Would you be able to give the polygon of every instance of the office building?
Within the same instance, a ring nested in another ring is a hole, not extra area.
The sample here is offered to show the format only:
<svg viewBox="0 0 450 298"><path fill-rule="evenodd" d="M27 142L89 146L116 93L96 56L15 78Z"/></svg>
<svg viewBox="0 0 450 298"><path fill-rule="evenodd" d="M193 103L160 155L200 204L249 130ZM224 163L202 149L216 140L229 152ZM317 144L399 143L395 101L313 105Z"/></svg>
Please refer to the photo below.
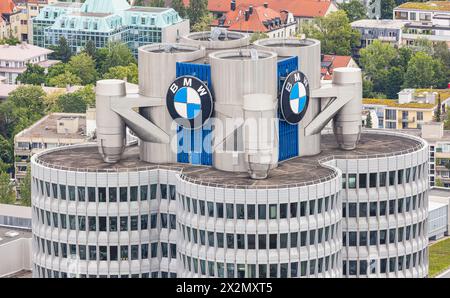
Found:
<svg viewBox="0 0 450 298"><path fill-rule="evenodd" d="M33 277L385 277L426 277L428 273L427 233L428 201L428 144L421 138L396 132L363 131L361 126L362 98L362 71L357 68L334 68L332 83L321 84L321 53L319 41L310 39L262 39L250 45L248 35L237 32L223 32L213 38L211 31L185 35L179 43L150 45L139 48L139 94L128 90L124 81L116 80L97 81L96 98L97 143L48 149L32 157L33 261ZM125 142L126 126L140 139L139 143L127 146ZM321 133L333 118L333 134Z"/></svg>
<svg viewBox="0 0 450 298"><path fill-rule="evenodd" d="M162 42L176 42L179 37L189 32L189 21L181 18L176 11L170 8L138 7L130 6L126 0L88 0L83 3L75 3L59 2L49 5L42 9L38 16L33 19L33 44L43 47L47 47L58 44L61 37L65 37L72 52L80 52L89 40L93 41L98 49L104 47L110 42L118 41L128 45L133 52L137 55L137 48L143 45Z"/></svg>

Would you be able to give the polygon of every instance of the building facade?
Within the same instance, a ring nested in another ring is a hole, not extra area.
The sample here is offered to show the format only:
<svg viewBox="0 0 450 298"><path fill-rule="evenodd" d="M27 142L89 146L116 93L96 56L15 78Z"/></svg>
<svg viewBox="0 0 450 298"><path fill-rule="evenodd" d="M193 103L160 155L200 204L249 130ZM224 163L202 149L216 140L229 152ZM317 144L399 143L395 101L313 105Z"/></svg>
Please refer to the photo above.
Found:
<svg viewBox="0 0 450 298"><path fill-rule="evenodd" d="M180 43L145 46L139 49L140 83L139 94L128 91L124 81L106 80L97 82L97 143L50 149L32 156L33 246L33 276L38 277L360 277L425 277L428 273L427 235L428 187L428 144L419 138L393 132L361 131L362 85L361 70L356 68L338 68L333 71L333 87L321 83L320 58L320 41L308 39L266 39L257 41L249 50L249 36L238 32L221 33L217 40L211 40L212 31L185 35ZM125 127L129 127L140 140L138 144L125 146ZM333 118L333 135L320 133Z"/></svg>
<svg viewBox="0 0 450 298"><path fill-rule="evenodd" d="M33 18L33 44L45 47L57 44L61 37L65 37L72 51L79 52L84 48L89 40L93 41L97 48L105 47L109 42L119 41L127 45L137 55L137 48L145 44L164 42L175 42L177 38L189 32L189 21L181 18L176 11L170 8L136 7L130 6L126 0L89 0L83 3L59 2L44 7L37 17Z"/></svg>
<svg viewBox="0 0 450 298"><path fill-rule="evenodd" d="M0 19L2 19L4 23L4 27L3 32L4 38L15 38L20 39L20 11L12 0L3 0L0 4Z"/></svg>
<svg viewBox="0 0 450 298"><path fill-rule="evenodd" d="M48 55L53 51L24 43L14 46L6 45L0 45L0 76L6 77L5 83L10 84L17 84L17 77L27 70L27 64L36 64L46 69L47 69L60 61L48 59Z"/></svg>
<svg viewBox="0 0 450 298"><path fill-rule="evenodd" d="M401 20L406 21L403 37L403 44L414 46L416 41L421 38L427 39L433 42L444 41L450 47L450 3L447 1L431 1L427 2L408 2L396 7L393 12L394 16L394 20Z"/></svg>

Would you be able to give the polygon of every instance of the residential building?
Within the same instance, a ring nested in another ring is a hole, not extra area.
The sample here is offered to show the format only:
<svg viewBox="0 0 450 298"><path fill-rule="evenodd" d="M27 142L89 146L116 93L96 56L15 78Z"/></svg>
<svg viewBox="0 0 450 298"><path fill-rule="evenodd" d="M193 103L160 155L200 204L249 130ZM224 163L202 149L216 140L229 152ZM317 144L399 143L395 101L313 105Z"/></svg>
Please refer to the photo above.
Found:
<svg viewBox="0 0 450 298"><path fill-rule="evenodd" d="M361 126L362 98L362 74L359 68L334 68L332 83L322 83L320 70L321 54L320 42L312 39L266 38L251 44L247 34L239 32L222 32L216 37L209 31L190 34L182 39L183 43L157 44L139 48L139 93L133 92L121 80L100 80L96 88L96 143L48 149L32 156L33 277L108 277L179 278L193 277L264 278L273 277L426 277L428 273L428 144L421 138L393 131L363 131ZM139 139L138 143L126 147L125 130L128 126ZM333 134L322 134L322 129L333 118ZM76 259L76 269L67 265L68 261Z"/></svg>
<svg viewBox="0 0 450 298"><path fill-rule="evenodd" d="M445 236L449 236L450 226L450 189L448 189L437 187L435 187L430 190L429 197L429 234L430 240L437 240Z"/></svg>
<svg viewBox="0 0 450 298"><path fill-rule="evenodd" d="M450 46L450 1L430 1L428 2L406 2L394 8L394 19L397 20L407 21L402 38L403 40L403 44L414 46L417 39L424 38L433 42L444 41Z"/></svg>
<svg viewBox="0 0 450 298"><path fill-rule="evenodd" d="M333 1L325 0L228 0L208 0L208 9L217 19L229 12L232 8L242 6L242 5L247 7L251 5L255 7L262 6L264 5L276 11L288 11L293 14L298 27L303 22L307 22L311 21L316 17L325 16L334 11L339 10ZM189 3L189 1L184 1L185 5Z"/></svg>
<svg viewBox="0 0 450 298"><path fill-rule="evenodd" d="M20 10L16 6L13 0L2 0L0 3L0 17L6 24L6 31L6 37L14 37L18 39L20 38Z"/></svg>
<svg viewBox="0 0 450 298"><path fill-rule="evenodd" d="M355 62L351 56L329 55L324 55L324 53L321 57L321 79L324 80L332 80L333 72L335 68L349 67L352 68L359 68L359 67L356 62Z"/></svg>
<svg viewBox="0 0 450 298"><path fill-rule="evenodd" d="M20 132L15 136L14 141L15 173L16 185L19 186L21 181L27 173L31 156L46 149L69 145L86 143L93 137L94 131L87 131L87 123L86 114L60 113L53 113L46 116L31 126ZM18 198L20 198L20 188L17 188L18 194Z"/></svg>
<svg viewBox="0 0 450 298"><path fill-rule="evenodd" d="M235 31L249 33L264 33L273 38L281 38L294 36L296 33L296 22L292 13L285 11L275 11L275 10L265 6L259 6L255 7L251 6L243 6L235 7L218 19L214 20L212 26L214 27L225 28L230 31Z"/></svg>
<svg viewBox="0 0 450 298"><path fill-rule="evenodd" d="M17 77L27 70L27 64L36 64L47 69L60 61L48 59L48 55L54 51L24 43L14 46L6 45L0 45L0 76L6 77L6 83L11 84L17 84Z"/></svg>
<svg viewBox="0 0 450 298"><path fill-rule="evenodd" d="M20 15L19 40L23 42L30 42L31 38L30 36L32 33L31 19L37 16L42 8L49 4L57 2L57 0L14 0L18 10L20 11Z"/></svg>
<svg viewBox="0 0 450 298"><path fill-rule="evenodd" d="M181 18L176 11L170 8L138 7L130 6L126 0L88 0L83 3L74 3L58 2L44 7L37 17L33 18L33 44L43 47L58 44L61 37L66 37L69 46L73 52L80 52L89 40L93 41L97 48L105 47L109 42L118 41L127 45L136 55L138 47L147 44L165 42L175 42L179 36L187 34L189 30L189 21Z"/></svg>
<svg viewBox="0 0 450 298"><path fill-rule="evenodd" d="M378 128L397 129L409 129L420 128L425 123L433 121L434 114L440 103L441 112L445 113L450 103L450 89L404 89L399 94L398 100L390 99L363 99L363 108L366 110L375 110L379 119Z"/></svg>
<svg viewBox="0 0 450 298"><path fill-rule="evenodd" d="M358 30L361 34L360 44L354 51L355 56L359 57L359 50L371 44L374 40L378 40L382 42L388 43L399 48L402 44L402 38L403 30L405 27L406 22L402 20L378 19L364 19L362 20L358 20L351 23L352 28Z"/></svg>

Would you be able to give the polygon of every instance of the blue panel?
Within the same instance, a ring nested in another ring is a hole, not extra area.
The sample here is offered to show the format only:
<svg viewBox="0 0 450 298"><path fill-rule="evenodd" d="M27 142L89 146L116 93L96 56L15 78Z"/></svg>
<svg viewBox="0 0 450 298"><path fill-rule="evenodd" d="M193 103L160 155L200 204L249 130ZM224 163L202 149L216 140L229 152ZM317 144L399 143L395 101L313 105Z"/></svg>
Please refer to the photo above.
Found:
<svg viewBox="0 0 450 298"><path fill-rule="evenodd" d="M212 165L212 146L211 125L208 121L201 129L191 130L187 130L180 127L178 129L183 137L179 137L178 150L183 152L178 154L177 158L178 162L185 163L190 163L198 165ZM176 76L178 77L188 75L196 77L206 83L211 91L212 88L211 83L211 70L209 65L202 64L182 63L176 63Z"/></svg>
<svg viewBox="0 0 450 298"><path fill-rule="evenodd" d="M298 135L298 124L292 125L280 119L279 124L279 161L281 161L298 156L299 152ZM297 56L278 61L278 90L281 91L286 77L292 72L298 69L298 58Z"/></svg>

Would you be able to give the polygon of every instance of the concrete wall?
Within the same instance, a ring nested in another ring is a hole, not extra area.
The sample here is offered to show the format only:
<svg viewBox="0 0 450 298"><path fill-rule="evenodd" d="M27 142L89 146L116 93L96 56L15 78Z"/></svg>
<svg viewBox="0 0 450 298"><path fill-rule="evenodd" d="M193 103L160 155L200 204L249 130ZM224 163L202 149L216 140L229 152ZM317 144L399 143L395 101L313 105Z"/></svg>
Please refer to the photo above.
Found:
<svg viewBox="0 0 450 298"><path fill-rule="evenodd" d="M22 270L31 270L31 252L32 244L31 238L22 238L17 240L0 245L0 278L13 274Z"/></svg>

